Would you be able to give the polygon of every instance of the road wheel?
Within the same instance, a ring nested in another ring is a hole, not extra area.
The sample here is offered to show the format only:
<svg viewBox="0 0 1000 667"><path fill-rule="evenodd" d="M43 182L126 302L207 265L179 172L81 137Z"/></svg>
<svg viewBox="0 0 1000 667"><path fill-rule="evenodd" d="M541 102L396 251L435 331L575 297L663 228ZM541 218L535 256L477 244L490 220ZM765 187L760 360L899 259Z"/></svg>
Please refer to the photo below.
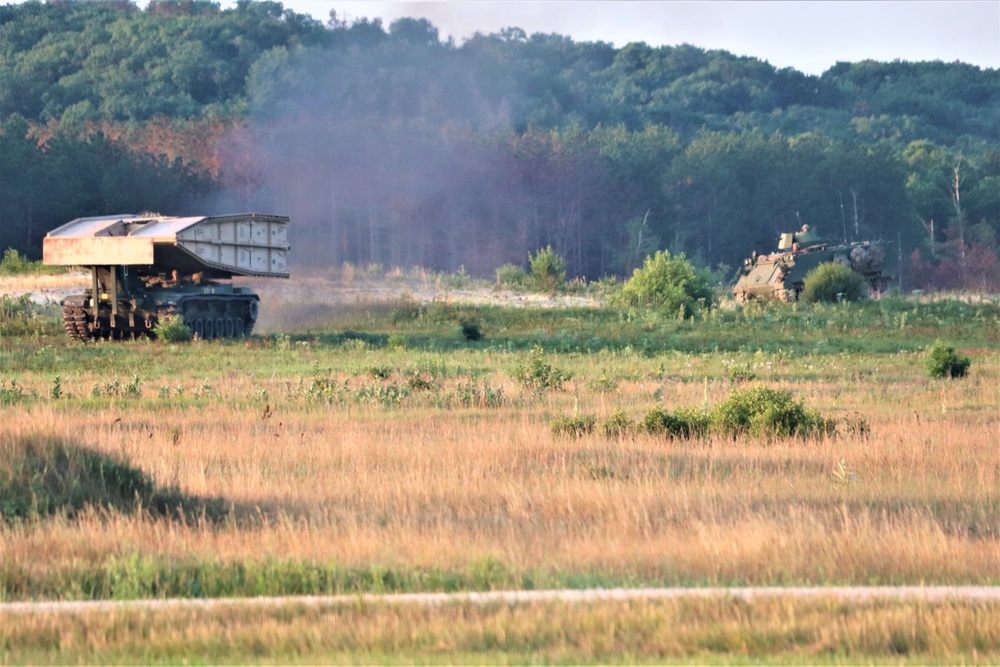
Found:
<svg viewBox="0 0 1000 667"><path fill-rule="evenodd" d="M235 318L234 325L234 334L236 338L244 338L244 321L242 317L237 317L239 318Z"/></svg>
<svg viewBox="0 0 1000 667"><path fill-rule="evenodd" d="M198 340L204 340L205 336L205 321L201 318L195 319L193 327L194 333Z"/></svg>
<svg viewBox="0 0 1000 667"><path fill-rule="evenodd" d="M204 339L207 341L213 340L215 337L215 320L212 318L206 318L205 323L205 334Z"/></svg>

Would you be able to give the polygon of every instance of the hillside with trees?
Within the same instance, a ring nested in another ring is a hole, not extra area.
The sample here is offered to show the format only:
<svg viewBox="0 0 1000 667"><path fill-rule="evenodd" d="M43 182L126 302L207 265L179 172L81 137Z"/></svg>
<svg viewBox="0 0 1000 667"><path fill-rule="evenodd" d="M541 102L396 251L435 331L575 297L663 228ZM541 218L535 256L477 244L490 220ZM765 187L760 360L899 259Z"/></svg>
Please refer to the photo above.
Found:
<svg viewBox="0 0 1000 667"><path fill-rule="evenodd" d="M529 254L549 245L567 260L569 274L592 278L629 273L657 250L683 253L705 267L733 266L753 249L769 249L777 234L808 223L832 240L880 239L891 243L906 288L1000 289L1000 72L957 62L839 63L818 77L697 46L610 45L509 29L454 44L424 19L347 21L333 11L325 23L283 8L279 2L243 0L226 11L208 0L156 1L144 9L124 0L115 3L39 2L0 6L0 245L38 257L44 232L77 216L146 210L175 214L256 209L292 215L297 266L364 264L458 270L487 275L504 263L525 264Z"/></svg>

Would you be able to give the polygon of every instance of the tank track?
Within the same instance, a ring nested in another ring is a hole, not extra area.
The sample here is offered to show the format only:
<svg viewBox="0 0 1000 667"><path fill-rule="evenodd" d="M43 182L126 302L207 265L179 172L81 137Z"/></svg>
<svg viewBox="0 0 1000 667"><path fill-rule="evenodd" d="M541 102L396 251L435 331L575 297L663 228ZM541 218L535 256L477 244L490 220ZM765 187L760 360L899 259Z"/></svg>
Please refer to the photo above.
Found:
<svg viewBox="0 0 1000 667"><path fill-rule="evenodd" d="M82 342L96 339L92 334L89 316L84 308L77 306L63 305L63 325L71 339Z"/></svg>
<svg viewBox="0 0 1000 667"><path fill-rule="evenodd" d="M127 326L110 327L110 317L101 317L96 322L85 307L73 305L63 304L63 325L71 339L82 342L102 340L123 340L151 335L144 321L137 321L134 329Z"/></svg>
<svg viewBox="0 0 1000 667"><path fill-rule="evenodd" d="M184 322L200 340L244 338L250 336L256 322L257 302L256 298L245 298L194 297L183 300L180 304L171 304L158 308L148 323L154 326L158 322L183 312ZM117 327L110 327L110 315L101 315L96 321L85 307L63 303L63 327L72 340L83 342L112 339L117 340L155 336L144 317L134 317L135 326L130 327L119 318Z"/></svg>
<svg viewBox="0 0 1000 667"><path fill-rule="evenodd" d="M253 297L222 297L197 296L185 298L178 306L183 312L184 323L194 332L197 339L204 340L244 338L250 336L256 322L257 312L257 299Z"/></svg>

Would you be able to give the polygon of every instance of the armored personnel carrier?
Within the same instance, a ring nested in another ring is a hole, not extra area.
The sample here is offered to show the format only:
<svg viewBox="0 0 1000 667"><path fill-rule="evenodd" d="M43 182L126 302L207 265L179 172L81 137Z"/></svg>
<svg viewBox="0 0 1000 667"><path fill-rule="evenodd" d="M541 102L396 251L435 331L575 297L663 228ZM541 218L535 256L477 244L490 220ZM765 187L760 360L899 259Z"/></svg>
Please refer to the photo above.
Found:
<svg viewBox="0 0 1000 667"><path fill-rule="evenodd" d="M69 296L62 301L64 326L68 334L77 341L155 337L154 327L166 317L179 317L202 340L248 336L257 320L259 297L250 290L227 282L235 276L288 277L287 217L252 213L234 215L182 217L151 215L117 215L76 219L48 233L43 242L43 262L48 265L82 266L91 272L91 286L82 294Z"/></svg>
<svg viewBox="0 0 1000 667"><path fill-rule="evenodd" d="M890 285L891 277L883 274L885 251L880 245L868 242L838 243L822 243L818 235L805 224L799 232L781 234L777 252L764 255L755 254L746 260L738 272L738 279L733 291L737 302L742 303L755 299L795 302L803 289L806 275L822 263L837 262L844 264L864 277L871 295L879 295Z"/></svg>

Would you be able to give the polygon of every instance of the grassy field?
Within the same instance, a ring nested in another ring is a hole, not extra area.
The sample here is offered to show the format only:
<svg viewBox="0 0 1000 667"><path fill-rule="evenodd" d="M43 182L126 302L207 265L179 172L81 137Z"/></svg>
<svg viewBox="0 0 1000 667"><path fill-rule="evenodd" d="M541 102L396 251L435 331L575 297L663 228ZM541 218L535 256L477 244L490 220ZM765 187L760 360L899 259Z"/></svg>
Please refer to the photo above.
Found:
<svg viewBox="0 0 1000 667"><path fill-rule="evenodd" d="M762 599L752 604L734 600L670 602L614 602L579 604L457 604L429 607L402 605L358 604L311 607L293 605L281 610L231 609L220 611L176 610L9 617L2 632L6 644L18 646L18 652L6 652L4 664L96 663L101 664L317 664L584 664L686 663L693 664L995 664L1000 636L1000 607L994 604L850 604L820 600L797 602Z"/></svg>
<svg viewBox="0 0 1000 667"><path fill-rule="evenodd" d="M382 303L330 304L314 291L267 305L258 337L242 342L168 345L146 341L82 346L65 341L52 310L7 300L0 318L0 510L0 595L6 600L211 596L679 585L1000 584L1000 308L996 304L893 299L854 305L715 310L698 321L604 307L521 308L401 298ZM1000 609L987 605L718 603L601 603L580 608L534 605L418 610L384 609L258 612L208 620L192 613L4 619L0 640L5 661L172 662L201 655L209 662L299 661L580 662L725 659L983 661L1000 660ZM789 393L836 426L814 437L764 437L716 432L688 439L647 432L640 426L651 410L713 409L738 390L757 385ZM972 359L968 378L930 380L924 371L924 349L939 338ZM553 428L554 423L590 419L594 428L578 433ZM227 626L223 641L207 628Z"/></svg>

